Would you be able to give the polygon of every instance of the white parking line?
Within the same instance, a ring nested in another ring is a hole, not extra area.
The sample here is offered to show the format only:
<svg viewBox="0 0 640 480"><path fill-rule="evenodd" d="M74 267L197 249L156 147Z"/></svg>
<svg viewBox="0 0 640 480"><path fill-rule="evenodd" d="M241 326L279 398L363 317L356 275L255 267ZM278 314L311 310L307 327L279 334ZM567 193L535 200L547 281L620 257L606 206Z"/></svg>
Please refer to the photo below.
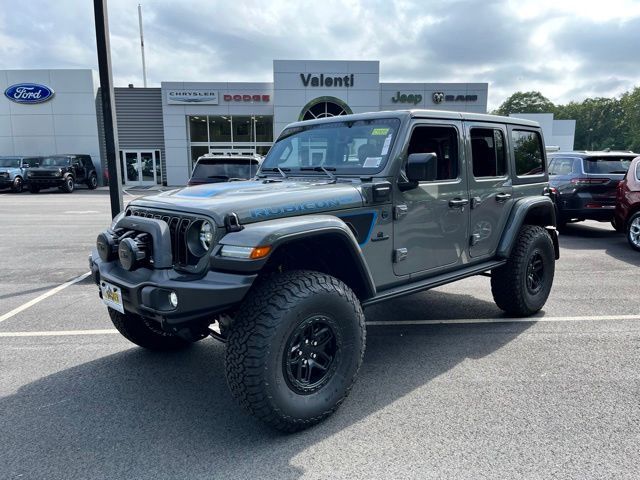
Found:
<svg viewBox="0 0 640 480"><path fill-rule="evenodd" d="M31 307L32 306L70 286L83 280L89 276L92 272L88 272L83 274L50 290L26 303L20 306L1 316L0 317L0 323Z"/></svg>
<svg viewBox="0 0 640 480"><path fill-rule="evenodd" d="M367 325L375 326L428 325L469 324L506 323L526 323L549 322L584 321L601 321L624 320L640 321L640 315L603 315L601 316L577 316L555 317L503 318L469 319L433 320L383 321L374 321L366 322ZM14 332L0 332L0 338L5 337L29 337L62 336L100 335L109 334L115 334L119 332L115 329L91 329L89 330L32 331Z"/></svg>

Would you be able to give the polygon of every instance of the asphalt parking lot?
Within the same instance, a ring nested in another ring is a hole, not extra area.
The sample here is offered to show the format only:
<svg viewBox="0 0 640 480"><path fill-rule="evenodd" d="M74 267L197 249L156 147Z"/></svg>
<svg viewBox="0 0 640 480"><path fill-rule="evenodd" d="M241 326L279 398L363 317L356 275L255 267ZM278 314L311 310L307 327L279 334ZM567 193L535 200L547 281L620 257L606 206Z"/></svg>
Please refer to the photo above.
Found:
<svg viewBox="0 0 640 480"><path fill-rule="evenodd" d="M16 313L7 315L55 288L88 272L87 255L98 232L110 223L108 193L103 189L91 192L0 195L0 479L71 479L388 478L541 478L637 478L640 449L640 258L609 225L590 222L572 226L561 238L561 256L551 297L537 321L507 321L492 301L488 278L476 277L366 310L369 325L365 360L353 393L336 414L315 428L293 435L280 435L257 423L236 405L227 390L223 372L223 345L211 339L198 343L188 351L170 354L150 353L132 345L115 333L94 286L87 277Z"/></svg>

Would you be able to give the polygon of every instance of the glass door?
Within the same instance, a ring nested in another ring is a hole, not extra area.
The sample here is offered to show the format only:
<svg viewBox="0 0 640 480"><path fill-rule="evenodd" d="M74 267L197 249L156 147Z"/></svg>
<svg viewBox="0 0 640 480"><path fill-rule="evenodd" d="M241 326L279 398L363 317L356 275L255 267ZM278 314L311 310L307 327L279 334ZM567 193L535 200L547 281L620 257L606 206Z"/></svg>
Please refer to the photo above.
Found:
<svg viewBox="0 0 640 480"><path fill-rule="evenodd" d="M124 170L123 175L125 184L131 186L152 186L158 183L160 172L159 159L156 151L150 150L143 150L141 151L123 151L124 165Z"/></svg>

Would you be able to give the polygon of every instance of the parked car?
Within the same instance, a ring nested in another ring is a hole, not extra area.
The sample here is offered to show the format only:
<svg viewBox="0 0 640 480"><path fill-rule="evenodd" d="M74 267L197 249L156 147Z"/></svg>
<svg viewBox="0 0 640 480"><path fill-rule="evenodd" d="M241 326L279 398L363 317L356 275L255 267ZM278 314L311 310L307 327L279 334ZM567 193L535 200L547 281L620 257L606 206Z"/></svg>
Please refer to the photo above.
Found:
<svg viewBox="0 0 640 480"><path fill-rule="evenodd" d="M0 157L0 189L10 188L13 192L18 193L22 191L27 181L27 173L29 168L35 166L37 161L36 157L8 156Z"/></svg>
<svg viewBox="0 0 640 480"><path fill-rule="evenodd" d="M624 179L618 185L617 192L616 205L613 224L617 230L625 233L628 241L633 249L640 251L640 156L637 156L632 162Z"/></svg>
<svg viewBox="0 0 640 480"><path fill-rule="evenodd" d="M259 155L223 155L207 154L198 158L188 183L189 186L210 183L216 183L250 179L255 176L262 162L263 157Z"/></svg>
<svg viewBox="0 0 640 480"><path fill-rule="evenodd" d="M96 189L98 184L97 173L95 167L89 155L81 155L72 154L68 155L56 155L40 157L38 162L39 166L35 168L30 168L27 174L27 178L29 183L29 189L32 193L36 193L45 188L59 187L63 192L72 193L77 184L85 184L90 189Z"/></svg>
<svg viewBox="0 0 640 480"><path fill-rule="evenodd" d="M542 128L535 121L458 112L410 110L347 115L295 123L285 128L267 155L254 180L189 187L133 200L98 237L89 261L92 275L115 327L131 342L152 350L179 350L210 336L226 342L226 377L232 393L249 411L273 427L290 432L309 427L332 414L348 395L364 356L366 331L364 307L478 275L491 276L491 290L497 306L512 316L531 316L543 307L551 290L559 249L553 201L545 194L548 183Z"/></svg>
<svg viewBox="0 0 640 480"><path fill-rule="evenodd" d="M558 152L550 154L549 173L549 182L551 190L554 194L557 211L557 223L559 228L563 227L570 222L583 221L587 219L605 222L612 221L616 202L616 188L627 172L631 161L638 155L631 152L581 151L572 152Z"/></svg>

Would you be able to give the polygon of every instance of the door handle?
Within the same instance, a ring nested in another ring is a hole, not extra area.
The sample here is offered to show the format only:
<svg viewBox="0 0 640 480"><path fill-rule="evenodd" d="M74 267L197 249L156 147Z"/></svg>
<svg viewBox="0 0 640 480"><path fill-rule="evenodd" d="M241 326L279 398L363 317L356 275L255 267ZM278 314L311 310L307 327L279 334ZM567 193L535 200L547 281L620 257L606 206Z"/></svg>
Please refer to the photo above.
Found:
<svg viewBox="0 0 640 480"><path fill-rule="evenodd" d="M469 200L467 199L456 198L449 201L449 206L452 208L459 208L463 207L469 203Z"/></svg>
<svg viewBox="0 0 640 480"><path fill-rule="evenodd" d="M503 202L509 199L512 195L509 193L497 193L495 197L497 202Z"/></svg>

